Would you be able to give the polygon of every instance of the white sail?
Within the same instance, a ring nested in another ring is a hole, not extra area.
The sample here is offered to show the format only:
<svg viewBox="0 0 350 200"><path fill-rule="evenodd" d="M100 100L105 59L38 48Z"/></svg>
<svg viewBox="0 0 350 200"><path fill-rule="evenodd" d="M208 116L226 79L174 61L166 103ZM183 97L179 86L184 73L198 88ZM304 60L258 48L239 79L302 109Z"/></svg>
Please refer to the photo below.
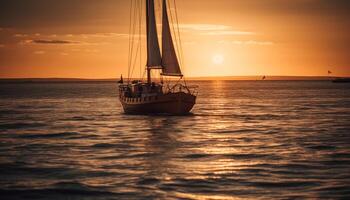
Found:
<svg viewBox="0 0 350 200"><path fill-rule="evenodd" d="M166 0L163 0L163 11L162 32L162 75L169 76L183 76L181 72L181 71L177 57L174 46L171 34L168 16L167 9Z"/></svg>
<svg viewBox="0 0 350 200"><path fill-rule="evenodd" d="M159 45L157 31L155 16L154 1L155 0L147 0L146 2L147 26L147 67L150 68L161 68L161 62L162 64L161 58Z"/></svg>

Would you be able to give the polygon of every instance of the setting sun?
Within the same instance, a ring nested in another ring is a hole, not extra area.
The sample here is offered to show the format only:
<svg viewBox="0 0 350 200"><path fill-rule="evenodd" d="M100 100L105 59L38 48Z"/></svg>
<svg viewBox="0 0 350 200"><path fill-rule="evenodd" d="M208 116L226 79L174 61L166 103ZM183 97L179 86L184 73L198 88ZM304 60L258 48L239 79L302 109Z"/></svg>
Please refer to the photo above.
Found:
<svg viewBox="0 0 350 200"><path fill-rule="evenodd" d="M217 54L212 57L212 61L215 65L219 65L224 63L224 56L220 54Z"/></svg>

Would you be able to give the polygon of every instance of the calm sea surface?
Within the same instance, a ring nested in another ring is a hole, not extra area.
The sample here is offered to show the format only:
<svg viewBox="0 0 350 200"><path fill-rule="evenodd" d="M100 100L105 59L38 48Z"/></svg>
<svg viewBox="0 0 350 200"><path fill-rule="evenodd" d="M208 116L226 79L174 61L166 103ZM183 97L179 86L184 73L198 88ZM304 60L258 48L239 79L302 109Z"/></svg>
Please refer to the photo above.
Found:
<svg viewBox="0 0 350 200"><path fill-rule="evenodd" d="M102 83L0 84L0 196L4 199L187 199L277 199L311 198L350 199L350 84L336 84L324 81L204 81L193 83L200 86L197 102L190 116L147 116L125 115L117 98L117 86L113 83Z"/></svg>

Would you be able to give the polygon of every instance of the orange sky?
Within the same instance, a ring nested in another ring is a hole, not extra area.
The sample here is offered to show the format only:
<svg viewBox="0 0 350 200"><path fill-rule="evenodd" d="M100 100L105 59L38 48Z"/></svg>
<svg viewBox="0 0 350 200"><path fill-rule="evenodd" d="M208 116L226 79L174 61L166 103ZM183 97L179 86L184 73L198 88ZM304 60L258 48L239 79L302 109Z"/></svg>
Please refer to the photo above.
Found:
<svg viewBox="0 0 350 200"><path fill-rule="evenodd" d="M227 0L176 0L178 12L184 57L184 64L183 69L186 76L229 76L262 75L327 75L327 70L331 70L335 76L350 76L350 29L350 2L342 0L247 0L243 1ZM87 78L109 78L118 77L122 72L126 77L128 66L128 45L129 9L131 0L25 0L0 1L0 78L66 77ZM141 70L135 69L133 76L139 76ZM142 67L145 63L144 45L143 54ZM173 0L169 0L170 7L174 7ZM160 13L156 13L159 21Z"/></svg>

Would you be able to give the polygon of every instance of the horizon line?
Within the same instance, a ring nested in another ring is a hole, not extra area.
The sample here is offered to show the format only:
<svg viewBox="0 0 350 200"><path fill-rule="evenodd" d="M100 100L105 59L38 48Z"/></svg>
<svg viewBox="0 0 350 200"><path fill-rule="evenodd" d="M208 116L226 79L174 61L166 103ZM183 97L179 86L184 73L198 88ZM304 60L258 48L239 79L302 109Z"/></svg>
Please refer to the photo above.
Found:
<svg viewBox="0 0 350 200"><path fill-rule="evenodd" d="M320 80L329 80L335 78L344 78L348 76L322 76L304 75L300 76L296 75L270 75L272 76L264 75L248 75L246 76L206 76L188 77L184 79L187 80L262 80L262 77L267 77L263 80ZM57 82L74 81L115 81L120 79L119 77L109 78L80 78L72 77L74 78L69 77L63 78L59 77L55 77L37 78L39 77L31 78L33 77L23 78L12 77L10 78L0 78L0 81L3 82L9 81L13 82L22 81L30 81L34 82L35 81L42 82L46 81L50 82L59 81ZM138 80L143 80L143 78L131 78L129 79ZM124 78L125 81L129 78Z"/></svg>

